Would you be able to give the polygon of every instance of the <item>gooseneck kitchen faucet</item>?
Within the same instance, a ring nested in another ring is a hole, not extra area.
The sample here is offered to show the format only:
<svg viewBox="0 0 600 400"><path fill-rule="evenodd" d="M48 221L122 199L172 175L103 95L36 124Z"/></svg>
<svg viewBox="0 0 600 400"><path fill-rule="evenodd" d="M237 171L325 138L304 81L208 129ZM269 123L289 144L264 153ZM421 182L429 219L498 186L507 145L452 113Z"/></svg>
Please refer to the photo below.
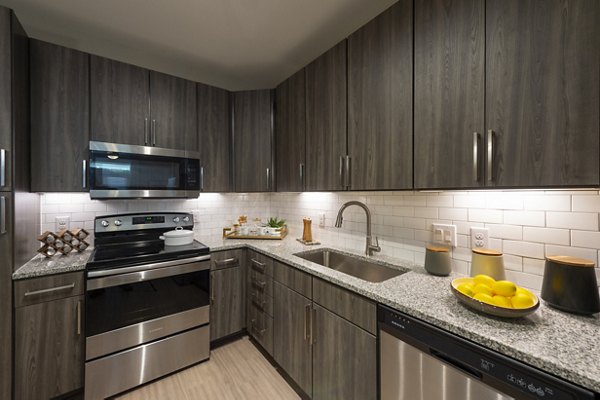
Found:
<svg viewBox="0 0 600 400"><path fill-rule="evenodd" d="M343 220L343 213L346 208L350 206L355 205L361 207L365 211L366 215L366 231L366 245L365 254L371 256L373 255L373 252L380 252L381 250L378 243L378 239L379 238L375 237L376 243L374 246L372 243L372 236L371 217L371 213L367 206L363 203L358 201L350 201L343 204L339 210L338 213L335 225L336 228L341 228Z"/></svg>

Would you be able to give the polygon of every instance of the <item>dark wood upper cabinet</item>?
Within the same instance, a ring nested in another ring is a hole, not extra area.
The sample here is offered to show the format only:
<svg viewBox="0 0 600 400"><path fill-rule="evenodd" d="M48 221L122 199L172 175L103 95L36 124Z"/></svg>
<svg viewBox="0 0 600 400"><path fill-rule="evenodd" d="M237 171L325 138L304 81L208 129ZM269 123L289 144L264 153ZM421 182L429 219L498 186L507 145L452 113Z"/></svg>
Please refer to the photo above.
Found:
<svg viewBox="0 0 600 400"><path fill-rule="evenodd" d="M143 68L92 55L90 84L91 98L91 136L92 140L137 145L151 145L150 130L150 102L149 71Z"/></svg>
<svg viewBox="0 0 600 400"><path fill-rule="evenodd" d="M347 153L346 144L346 54L346 41L344 40L309 64L306 69L306 191L341 190L345 189L342 162Z"/></svg>
<svg viewBox="0 0 600 400"><path fill-rule="evenodd" d="M32 39L30 45L31 133L31 167L34 172L31 176L32 191L43 192L76 192L85 190L86 182L85 176L86 170L87 150L90 137L89 132L90 100L89 89L89 55L72 49Z"/></svg>
<svg viewBox="0 0 600 400"><path fill-rule="evenodd" d="M348 154L350 158L350 178L348 182L350 190L412 189L413 146L412 105L413 84L412 35L412 0L400 0L391 7L348 37Z"/></svg>
<svg viewBox="0 0 600 400"><path fill-rule="evenodd" d="M493 156L485 164L492 167L486 171L487 185L500 187L583 186L599 184L599 111L600 23L600 2L593 0L564 1L560 0L537 1L533 0L487 0L486 6L486 128L491 131Z"/></svg>
<svg viewBox="0 0 600 400"><path fill-rule="evenodd" d="M194 82L162 73L150 71L150 106L151 122L150 133L152 146L175 149L197 151L198 147L197 125L196 86Z"/></svg>
<svg viewBox="0 0 600 400"><path fill-rule="evenodd" d="M272 129L272 90L255 90L251 91L234 92L233 96L234 100L234 154L235 176L235 192L266 192L272 190Z"/></svg>
<svg viewBox="0 0 600 400"><path fill-rule="evenodd" d="M197 91L198 137L199 149L201 157L201 167L203 168L202 191L209 192L232 192L232 184L231 180L232 172L231 147L231 94L226 90L202 84L197 84Z"/></svg>
<svg viewBox="0 0 600 400"><path fill-rule="evenodd" d="M485 93L484 89L485 57L485 2L481 0L424 0L415 2L415 39L414 170L415 188L469 188L483 185L483 159L484 109ZM474 146L479 147L474 156Z"/></svg>
<svg viewBox="0 0 600 400"><path fill-rule="evenodd" d="M297 192L305 190L306 152L306 121L305 70L302 69L283 82L276 88L275 101L275 138L276 186L278 192Z"/></svg>
<svg viewBox="0 0 600 400"><path fill-rule="evenodd" d="M11 166L12 154L12 78L11 74L12 68L11 35L11 10L0 6L0 108L0 157L4 156L4 167L0 166L0 191L11 190L12 186L12 170Z"/></svg>

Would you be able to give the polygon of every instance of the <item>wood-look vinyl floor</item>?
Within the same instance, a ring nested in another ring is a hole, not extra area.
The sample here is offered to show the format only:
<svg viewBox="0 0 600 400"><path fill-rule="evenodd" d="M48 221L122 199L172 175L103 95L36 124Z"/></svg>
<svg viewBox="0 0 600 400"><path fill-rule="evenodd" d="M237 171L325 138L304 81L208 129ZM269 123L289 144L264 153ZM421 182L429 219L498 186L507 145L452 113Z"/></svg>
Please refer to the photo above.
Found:
<svg viewBox="0 0 600 400"><path fill-rule="evenodd" d="M300 398L295 392L255 347L248 338L244 337L236 341L218 348L212 351L210 360L127 393L117 398L119 400L194 400L202 399L221 400L235 400L246 399L251 400L272 399L283 400Z"/></svg>

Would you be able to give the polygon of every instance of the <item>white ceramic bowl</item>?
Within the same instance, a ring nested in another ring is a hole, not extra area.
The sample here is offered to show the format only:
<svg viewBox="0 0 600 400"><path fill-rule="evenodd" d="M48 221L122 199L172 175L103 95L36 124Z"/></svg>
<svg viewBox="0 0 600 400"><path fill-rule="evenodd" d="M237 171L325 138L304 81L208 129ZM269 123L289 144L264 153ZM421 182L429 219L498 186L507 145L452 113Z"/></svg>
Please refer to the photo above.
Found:
<svg viewBox="0 0 600 400"><path fill-rule="evenodd" d="M185 230L181 227L179 227L174 230L166 232L158 238L165 241L165 246L179 246L192 244L194 239L194 232L190 230Z"/></svg>

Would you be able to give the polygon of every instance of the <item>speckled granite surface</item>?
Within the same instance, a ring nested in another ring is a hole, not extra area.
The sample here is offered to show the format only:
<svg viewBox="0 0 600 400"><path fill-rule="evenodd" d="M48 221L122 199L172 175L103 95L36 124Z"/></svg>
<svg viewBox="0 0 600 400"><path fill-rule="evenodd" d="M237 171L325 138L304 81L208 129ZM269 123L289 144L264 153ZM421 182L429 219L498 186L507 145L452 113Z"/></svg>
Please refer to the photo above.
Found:
<svg viewBox="0 0 600 400"><path fill-rule="evenodd" d="M434 325L550 373L600 393L600 315L589 317L579 317L549 308L542 303L538 311L529 317L513 320L506 320L482 315L467 309L454 298L450 290L450 281L457 276L438 277L427 274L422 267L398 259L376 256L369 259L409 272L380 283L370 283L299 258L294 253L327 247L339 249L339 243L324 243L319 246L306 246L298 242L291 235L283 241L233 240L198 235L196 239L207 245L214 251L247 247L321 278L361 294L376 301L428 322ZM56 273L68 272L83 269L91 251L47 260L38 256L22 267L13 276L13 280ZM360 256L360 250L351 253Z"/></svg>

